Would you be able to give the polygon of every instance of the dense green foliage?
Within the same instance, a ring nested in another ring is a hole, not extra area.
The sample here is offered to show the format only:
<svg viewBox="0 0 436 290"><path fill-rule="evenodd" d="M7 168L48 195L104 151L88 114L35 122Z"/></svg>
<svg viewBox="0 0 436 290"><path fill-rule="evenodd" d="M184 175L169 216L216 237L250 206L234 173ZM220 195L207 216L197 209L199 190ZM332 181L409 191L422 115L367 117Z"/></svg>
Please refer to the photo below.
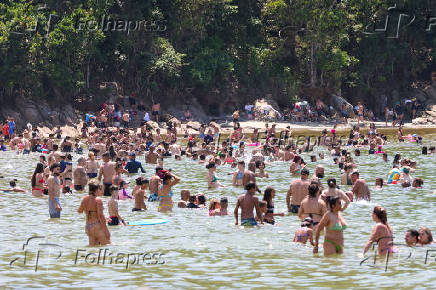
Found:
<svg viewBox="0 0 436 290"><path fill-rule="evenodd" d="M3 100L13 100L17 94L45 98L51 101L70 100L79 95L98 94L100 83L117 81L124 94L134 93L140 97L170 101L182 97L195 97L202 103L210 103L210 96L235 96L240 103L269 94L284 104L302 89L310 87L329 88L340 92L349 99L363 98L369 106L373 99L394 89L404 91L417 81L428 80L435 63L436 25L428 32L428 16L436 17L436 11L428 11L432 2L425 0L402 0L395 3L409 15L402 18L398 35L396 30L400 11L387 9L393 4L380 0L148 0L71 0L67 1L49 0L42 1L6 0L0 6L0 94ZM375 33L373 24L380 28L389 13L390 19L387 32ZM132 21L126 28L124 21ZM416 19L407 26L415 14ZM121 21L113 25L110 21Z"/></svg>

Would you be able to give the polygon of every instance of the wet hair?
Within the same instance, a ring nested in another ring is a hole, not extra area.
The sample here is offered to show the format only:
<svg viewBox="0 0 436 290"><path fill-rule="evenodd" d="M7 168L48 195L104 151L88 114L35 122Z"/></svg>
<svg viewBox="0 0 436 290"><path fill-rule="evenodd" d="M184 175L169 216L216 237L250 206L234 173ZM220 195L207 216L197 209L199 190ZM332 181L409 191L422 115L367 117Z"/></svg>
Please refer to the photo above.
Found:
<svg viewBox="0 0 436 290"><path fill-rule="evenodd" d="M254 182L250 182L246 184L245 189L245 190L250 191L248 190L254 189L256 188L256 184Z"/></svg>
<svg viewBox="0 0 436 290"><path fill-rule="evenodd" d="M143 178L141 177L139 177L135 179L136 183L136 185L142 185L143 183Z"/></svg>
<svg viewBox="0 0 436 290"><path fill-rule="evenodd" d="M413 181L414 188L415 187L421 187L424 183L423 179L421 178L415 178ZM418 186L415 186L416 185Z"/></svg>
<svg viewBox="0 0 436 290"><path fill-rule="evenodd" d="M119 191L119 187L114 185L111 185L113 186L109 186L111 187L109 188L111 193L115 191L118 192Z"/></svg>
<svg viewBox="0 0 436 290"><path fill-rule="evenodd" d="M425 227L421 227L423 228L418 229L424 231L428 236L428 241L424 244L429 244L433 243L433 239L432 234L430 229Z"/></svg>
<svg viewBox="0 0 436 290"><path fill-rule="evenodd" d="M401 158L401 155L397 153L398 154L395 154L394 158L393 163L398 163Z"/></svg>
<svg viewBox="0 0 436 290"><path fill-rule="evenodd" d="M206 197L203 195L198 195L197 197L199 204L204 204L205 206L206 202Z"/></svg>
<svg viewBox="0 0 436 290"><path fill-rule="evenodd" d="M377 186L377 182L380 182L380 187L382 187L384 182L383 178L378 177L377 179L376 177L376 182L375 182Z"/></svg>
<svg viewBox="0 0 436 290"><path fill-rule="evenodd" d="M215 165L216 167L215 162L211 162L205 166L207 168L205 169L210 169L215 167Z"/></svg>
<svg viewBox="0 0 436 290"><path fill-rule="evenodd" d="M318 184L314 183L311 183L308 188L309 197L315 198L319 190Z"/></svg>
<svg viewBox="0 0 436 290"><path fill-rule="evenodd" d="M422 149L422 153L423 155L427 155L427 146L423 146Z"/></svg>
<svg viewBox="0 0 436 290"><path fill-rule="evenodd" d="M227 197L222 197L220 201L220 203L227 204L228 204L228 200Z"/></svg>
<svg viewBox="0 0 436 290"><path fill-rule="evenodd" d="M384 225L387 225L388 223L387 219L387 215L386 211L383 207L379 206L375 206L373 212Z"/></svg>
<svg viewBox="0 0 436 290"><path fill-rule="evenodd" d="M435 150L435 146L431 146L430 148L429 146L429 150L430 152Z"/></svg>
<svg viewBox="0 0 436 290"><path fill-rule="evenodd" d="M328 196L327 199L327 204L330 209L334 209L333 208L340 199L340 197L330 196Z"/></svg>
<svg viewBox="0 0 436 290"><path fill-rule="evenodd" d="M336 180L335 178L331 178L327 180L328 187L331 188L336 188L337 182L336 184Z"/></svg>
<svg viewBox="0 0 436 290"><path fill-rule="evenodd" d="M293 162L297 162L303 159L298 155L295 155L293 159Z"/></svg>
<svg viewBox="0 0 436 290"><path fill-rule="evenodd" d="M155 168L156 174L160 171L164 169L161 167L157 167Z"/></svg>
<svg viewBox="0 0 436 290"><path fill-rule="evenodd" d="M194 203L196 200L196 196L192 195L193 196L189 196L189 202Z"/></svg>
<svg viewBox="0 0 436 290"><path fill-rule="evenodd" d="M360 154L361 153L359 149L355 149L354 151L356 156L359 156Z"/></svg>
<svg viewBox="0 0 436 290"><path fill-rule="evenodd" d="M209 206L209 211L212 210L214 210L216 206L216 205L220 203L218 200L219 199L214 198L210 201Z"/></svg>
<svg viewBox="0 0 436 290"><path fill-rule="evenodd" d="M205 160L206 158L207 157L203 154L202 153L199 157L200 160Z"/></svg>
<svg viewBox="0 0 436 290"><path fill-rule="evenodd" d="M18 180L14 179L9 182L11 188L12 186L12 188L16 187L16 181Z"/></svg>
<svg viewBox="0 0 436 290"><path fill-rule="evenodd" d="M262 200L263 201L259 201L259 207L261 208L263 208L267 207L267 202Z"/></svg>
<svg viewBox="0 0 436 290"><path fill-rule="evenodd" d="M50 166L50 170L52 173L55 168L60 168L60 164L56 162L57 163L55 163Z"/></svg>
<svg viewBox="0 0 436 290"><path fill-rule="evenodd" d="M97 183L93 181L88 184L89 193L90 195L94 195L94 197L96 192L99 188L101 186Z"/></svg>
<svg viewBox="0 0 436 290"><path fill-rule="evenodd" d="M42 163L38 162L35 169L34 173L33 173L31 181L32 187L35 187L36 185L36 174L41 173L43 173L44 169L44 165Z"/></svg>
<svg viewBox="0 0 436 290"><path fill-rule="evenodd" d="M301 170L301 175L307 175L307 177L310 173L309 170L305 167Z"/></svg>
<svg viewBox="0 0 436 290"><path fill-rule="evenodd" d="M412 237L416 238L416 241L418 241L419 237L419 232L417 230L413 229L410 229L405 232L407 233L408 231Z"/></svg>
<svg viewBox="0 0 436 290"><path fill-rule="evenodd" d="M272 197L272 193L274 190L275 189L271 186L268 186L265 190L264 192L263 201L266 201L269 207L270 206L271 206Z"/></svg>

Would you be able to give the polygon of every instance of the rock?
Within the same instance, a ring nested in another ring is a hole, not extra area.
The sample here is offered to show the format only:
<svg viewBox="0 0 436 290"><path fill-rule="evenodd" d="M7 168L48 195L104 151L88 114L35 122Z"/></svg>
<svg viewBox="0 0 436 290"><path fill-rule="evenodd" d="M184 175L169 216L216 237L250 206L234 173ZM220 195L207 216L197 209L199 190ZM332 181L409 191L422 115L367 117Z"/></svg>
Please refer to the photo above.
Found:
<svg viewBox="0 0 436 290"><path fill-rule="evenodd" d="M265 112L267 112L267 115L274 119L275 118L279 118L280 116L279 107L277 103L271 99L264 99L264 98L259 100L259 99L254 102L254 106L255 118L257 121L261 117L265 116Z"/></svg>
<svg viewBox="0 0 436 290"><path fill-rule="evenodd" d="M175 127L179 127L180 129L181 125L181 122L176 118L174 117L170 119L169 122L171 122Z"/></svg>
<svg viewBox="0 0 436 290"><path fill-rule="evenodd" d="M332 97L331 98L332 106L339 112L343 111L342 110L342 105L345 104L348 114L348 116L352 118L354 117L354 113L353 106L347 101L342 97L338 95L334 94L330 96Z"/></svg>
<svg viewBox="0 0 436 290"><path fill-rule="evenodd" d="M200 126L201 128L201 123L197 121L190 121L185 125L188 127L192 128L196 130L199 130Z"/></svg>
<svg viewBox="0 0 436 290"><path fill-rule="evenodd" d="M424 88L424 92L427 96L428 100L433 103L436 102L436 85L434 84L429 86L428 86Z"/></svg>
<svg viewBox="0 0 436 290"><path fill-rule="evenodd" d="M160 128L159 127L158 123L154 122L156 121L149 121L145 123L147 124L147 125L154 129Z"/></svg>

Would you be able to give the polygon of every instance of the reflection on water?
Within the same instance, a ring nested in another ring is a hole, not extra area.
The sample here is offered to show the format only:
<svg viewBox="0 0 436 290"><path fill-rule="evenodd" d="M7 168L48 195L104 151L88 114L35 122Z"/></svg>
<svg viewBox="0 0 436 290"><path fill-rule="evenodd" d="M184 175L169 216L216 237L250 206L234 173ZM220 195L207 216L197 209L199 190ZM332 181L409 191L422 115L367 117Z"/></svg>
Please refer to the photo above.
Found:
<svg viewBox="0 0 436 290"><path fill-rule="evenodd" d="M372 258L362 263L361 253L373 227L371 213L374 205L382 205L387 209L389 221L395 233L395 243L403 244L406 229L426 226L436 231L433 206L436 196L432 194L436 187L433 180L435 175L434 156L421 156L419 146L407 143L386 146L390 162L384 163L379 155L367 156L367 150L363 149L362 156L356 158L362 177L368 181L372 190L372 201L352 203L344 213L348 226L345 232L345 255L338 257L313 256L312 248L291 243L293 235L300 223L296 216L277 217L275 226L267 225L257 228L242 228L234 225L232 211L237 197L243 190L231 188L230 166L219 167L217 173L219 180L228 187L215 190L207 190L205 167L188 160L181 161L167 160L165 166L174 170L183 180L174 191L179 193L181 189L190 189L192 193L205 192L208 198L228 196L231 216L225 217L208 217L205 209L177 209L167 214L157 213L157 203L147 203L148 211L132 213L133 201L120 201L121 215L127 220L137 220L145 218L166 218L170 220L168 224L138 227L111 227L112 244L104 249L87 247L88 240L84 231L85 217L76 213L82 195L62 196L62 219L49 221L47 200L32 198L30 194L12 193L0 193L0 250L0 285L12 287L100 287L105 284L114 287L135 287L140 286L161 288L172 286L187 288L198 286L205 287L275 287L288 288L309 286L314 287L324 287L334 285L339 288L352 287L436 287L436 279L434 275L436 252L427 252L424 248L417 249L411 254L409 248L401 246L400 255L389 260L386 272L386 261L377 261L375 265ZM397 152L418 162L418 170L413 176L424 178L423 189L404 189L399 186L387 186L378 191L374 189L375 177L386 178L393 156ZM0 158L3 178L0 182L2 187L6 187L10 178L18 178L18 185L30 189L30 178L39 155L18 156L12 152L2 152ZM262 190L268 185L273 185L277 192L275 203L276 212L286 212L285 197L291 179L288 173L288 163L276 162L266 168L272 178L259 181ZM326 179L330 177L340 178L340 173L330 157L318 162L325 165ZM124 261L109 263L107 257L103 265L102 254L105 250L113 256L123 253ZM23 245L31 236L40 236L45 238L32 241L23 251ZM161 255L157 263L148 263L152 254ZM147 165L145 176L150 177L153 167ZM38 249L40 253L37 272L35 266ZM315 164L308 163L312 175ZM131 259L126 270L126 255ZM98 264L95 260L100 251L101 256ZM25 250L27 259L24 267Z"/></svg>

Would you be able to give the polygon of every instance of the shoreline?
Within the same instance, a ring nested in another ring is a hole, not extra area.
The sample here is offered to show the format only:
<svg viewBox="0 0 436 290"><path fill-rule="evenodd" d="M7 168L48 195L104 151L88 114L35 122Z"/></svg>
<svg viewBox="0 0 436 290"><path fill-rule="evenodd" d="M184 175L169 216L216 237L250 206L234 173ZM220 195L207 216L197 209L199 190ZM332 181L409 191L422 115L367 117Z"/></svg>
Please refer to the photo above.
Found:
<svg viewBox="0 0 436 290"><path fill-rule="evenodd" d="M262 134L265 128L265 124L276 124L276 134L280 134L289 125L293 136L321 136L322 130L326 129L329 133L335 124L336 123L314 123L310 122L304 123L292 123L280 121L273 122L257 121L240 121L241 128L243 129L244 133L249 134L255 129L259 129L259 133ZM405 123L403 126L403 131L405 135L412 134L425 135L432 134L436 134L436 125L416 125L412 123ZM385 126L385 122L365 122L363 128L361 124L360 130L364 133L368 132L370 123L375 123L378 132L388 136L398 135L398 126L394 127L390 126ZM81 129L83 125L83 122L81 122L75 126L61 126L62 138L69 136L72 138L81 138ZM357 122L350 122L347 124L338 124L336 128L337 134L341 136L348 135L353 126L357 124ZM219 124L222 137L228 135L230 135L233 129L233 121L227 121L227 122ZM49 133L54 133L55 130L45 127L37 127L40 132L44 137L48 137ZM178 137L183 137L185 128L187 127L187 123L182 123L179 127ZM160 126L162 136L166 136L166 129ZM194 131L194 134L198 134L198 130L192 128L188 130ZM138 132L139 128L130 128L129 130ZM95 130L95 127L89 127L91 131ZM116 129L116 127L108 127L111 129Z"/></svg>

